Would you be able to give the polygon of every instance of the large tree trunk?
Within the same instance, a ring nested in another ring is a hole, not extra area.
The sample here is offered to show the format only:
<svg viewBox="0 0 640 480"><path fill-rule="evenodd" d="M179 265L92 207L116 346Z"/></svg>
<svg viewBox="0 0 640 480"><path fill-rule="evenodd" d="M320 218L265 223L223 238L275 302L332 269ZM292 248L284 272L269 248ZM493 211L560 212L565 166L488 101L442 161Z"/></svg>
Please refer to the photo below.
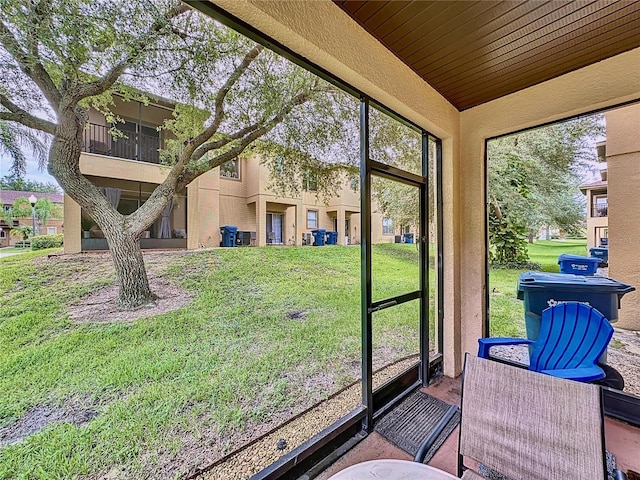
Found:
<svg viewBox="0 0 640 480"><path fill-rule="evenodd" d="M157 297L151 292L139 243L139 237L152 221L139 220L133 223L129 221L112 206L98 188L79 172L79 161L82 150L82 135L86 121L86 111L78 107L60 112L59 121L49 154L49 171L58 181L66 193L75 201L93 218L104 233L110 249L115 268L119 288L118 305L122 308L129 309L152 303ZM164 207L163 197L154 202L158 215ZM151 212L148 218L156 218L155 212ZM167 194L167 202L171 195Z"/></svg>
<svg viewBox="0 0 640 480"><path fill-rule="evenodd" d="M144 261L139 242L139 238L125 231L116 230L109 235L108 242L116 273L119 290L117 304L123 308L134 308L152 303L157 298L150 289Z"/></svg>

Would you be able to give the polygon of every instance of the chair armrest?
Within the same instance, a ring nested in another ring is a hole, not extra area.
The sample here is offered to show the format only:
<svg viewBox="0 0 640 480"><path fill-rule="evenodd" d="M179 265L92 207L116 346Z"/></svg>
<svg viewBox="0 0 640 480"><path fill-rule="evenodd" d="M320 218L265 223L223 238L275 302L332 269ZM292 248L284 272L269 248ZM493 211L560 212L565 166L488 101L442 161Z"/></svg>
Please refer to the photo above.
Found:
<svg viewBox="0 0 640 480"><path fill-rule="evenodd" d="M527 345L532 344L535 342L530 340L519 338L498 337L496 338L484 338L478 339L479 345L478 357L483 358L488 358L489 354L489 351L492 346L509 345L514 345L525 344Z"/></svg>
<svg viewBox="0 0 640 480"><path fill-rule="evenodd" d="M552 369L546 370L542 370L539 372L549 375L560 378L584 382L588 382L601 379L606 376L605 372L598 365L593 367L586 367L567 369L560 369L556 370Z"/></svg>
<svg viewBox="0 0 640 480"><path fill-rule="evenodd" d="M613 475L615 480L627 480L627 478L628 478L626 474L620 470L616 469L613 470Z"/></svg>

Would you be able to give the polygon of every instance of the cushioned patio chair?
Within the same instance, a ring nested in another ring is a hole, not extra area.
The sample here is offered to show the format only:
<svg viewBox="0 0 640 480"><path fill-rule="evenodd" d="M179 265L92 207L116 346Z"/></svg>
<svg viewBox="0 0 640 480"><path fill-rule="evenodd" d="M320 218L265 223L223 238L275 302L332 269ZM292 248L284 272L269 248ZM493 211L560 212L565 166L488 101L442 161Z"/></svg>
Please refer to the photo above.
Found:
<svg viewBox="0 0 640 480"><path fill-rule="evenodd" d="M597 310L591 306L576 302L566 302L545 309L542 313L539 336L536 341L518 338L487 338L479 339L478 357L488 358L490 348L494 346L527 344L531 345L529 369L538 372L563 378L586 382L602 379L607 375L598 364L599 359L605 351L613 335L613 329L607 319Z"/></svg>
<svg viewBox="0 0 640 480"><path fill-rule="evenodd" d="M604 418L600 386L558 378L472 356L467 354L463 381L462 414L460 428L458 469L463 479L479 480L484 478L474 469L464 470L463 464L482 465L512 480L558 480L562 479L603 480L607 478L607 473L604 443ZM616 480L627 478L621 471L614 471Z"/></svg>
<svg viewBox="0 0 640 480"><path fill-rule="evenodd" d="M604 444L604 419L600 386L567 380L480 358L467 354L465 361L458 449L458 476L465 480L487 480L479 472L488 469L494 474L510 480L607 480L607 471ZM347 468L331 478L336 480L409 479L453 479L458 478L434 468L399 460L373 460ZM614 471L616 480L627 479L623 472Z"/></svg>

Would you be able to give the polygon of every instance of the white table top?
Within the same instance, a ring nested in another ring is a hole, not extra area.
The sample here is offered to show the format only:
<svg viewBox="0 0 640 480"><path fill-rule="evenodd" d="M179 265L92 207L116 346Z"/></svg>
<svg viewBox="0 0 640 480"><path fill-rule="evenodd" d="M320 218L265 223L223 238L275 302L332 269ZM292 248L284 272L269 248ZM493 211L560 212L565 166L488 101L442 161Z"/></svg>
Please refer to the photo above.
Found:
<svg viewBox="0 0 640 480"><path fill-rule="evenodd" d="M426 465L414 462L404 460L384 459L379 459L365 462L354 465L343 470L332 476L329 480L449 480L454 479L459 480L458 477Z"/></svg>

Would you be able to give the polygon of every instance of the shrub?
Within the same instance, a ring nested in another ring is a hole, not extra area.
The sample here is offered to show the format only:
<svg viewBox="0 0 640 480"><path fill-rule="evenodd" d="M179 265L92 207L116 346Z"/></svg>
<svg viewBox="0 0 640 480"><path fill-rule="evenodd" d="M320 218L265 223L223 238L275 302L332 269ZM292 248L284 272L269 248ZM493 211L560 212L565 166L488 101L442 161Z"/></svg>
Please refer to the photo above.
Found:
<svg viewBox="0 0 640 480"><path fill-rule="evenodd" d="M35 236L31 238L31 246L32 250L37 250L51 248L61 247L63 244L63 234L53 234L51 235L45 235Z"/></svg>
<svg viewBox="0 0 640 480"><path fill-rule="evenodd" d="M507 263L503 264L491 263L490 266L491 269L503 269L524 270L536 270L538 271L543 269L540 263L533 262L529 262L521 263L514 262L512 263Z"/></svg>

